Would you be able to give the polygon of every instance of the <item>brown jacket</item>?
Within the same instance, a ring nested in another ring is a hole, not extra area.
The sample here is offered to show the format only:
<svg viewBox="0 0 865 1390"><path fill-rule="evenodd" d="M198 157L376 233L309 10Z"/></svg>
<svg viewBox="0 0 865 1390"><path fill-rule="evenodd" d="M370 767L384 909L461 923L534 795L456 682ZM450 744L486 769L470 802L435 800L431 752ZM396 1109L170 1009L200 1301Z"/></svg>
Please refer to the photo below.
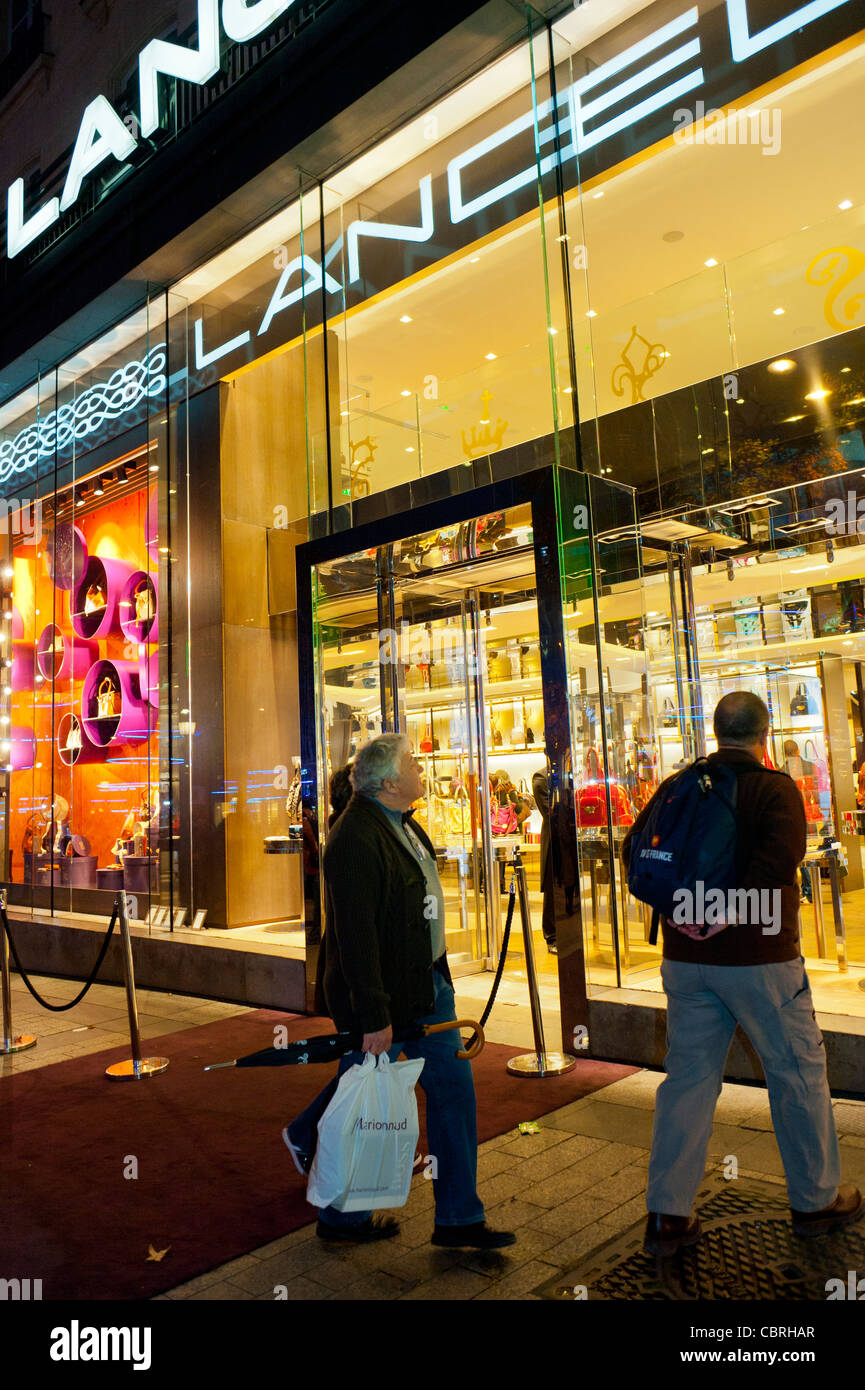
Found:
<svg viewBox="0 0 865 1390"><path fill-rule="evenodd" d="M704 941L694 941L662 919L664 958L683 962L731 966L767 964L795 959L800 955L798 932L799 891L796 871L805 854L807 833L802 795L788 774L766 768L743 749L725 747L709 756L709 762L718 761L735 768L737 777L737 888L781 889L781 930L775 935L764 934L760 926L731 926ZM651 803L641 811L623 846L626 864L631 836L643 827Z"/></svg>

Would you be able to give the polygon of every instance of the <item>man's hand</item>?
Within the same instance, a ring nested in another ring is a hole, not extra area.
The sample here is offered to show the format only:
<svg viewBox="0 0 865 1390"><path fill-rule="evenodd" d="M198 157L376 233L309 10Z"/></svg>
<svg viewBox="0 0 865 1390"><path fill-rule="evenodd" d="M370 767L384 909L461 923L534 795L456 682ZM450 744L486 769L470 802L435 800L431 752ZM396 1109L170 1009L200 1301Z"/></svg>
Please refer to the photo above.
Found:
<svg viewBox="0 0 865 1390"><path fill-rule="evenodd" d="M363 1053L371 1052L375 1057L390 1050L393 1043L393 1031L391 1025L380 1031L364 1034L362 1048Z"/></svg>

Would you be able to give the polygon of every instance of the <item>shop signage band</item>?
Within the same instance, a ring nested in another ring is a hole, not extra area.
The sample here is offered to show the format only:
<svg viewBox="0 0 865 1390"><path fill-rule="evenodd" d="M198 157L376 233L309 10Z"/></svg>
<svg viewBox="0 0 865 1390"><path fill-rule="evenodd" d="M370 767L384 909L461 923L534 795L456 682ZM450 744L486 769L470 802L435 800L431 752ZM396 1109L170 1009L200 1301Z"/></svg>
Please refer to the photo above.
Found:
<svg viewBox="0 0 865 1390"><path fill-rule="evenodd" d="M7 256L11 260L56 223L62 214L74 206L79 198L84 181L109 159L124 164L139 146L140 141L154 135L164 120L160 102L160 75L204 86L220 71L220 18L225 35L234 43L246 43L263 33L293 5L295 0L221 0L197 0L198 47L189 48L159 39L151 40L138 56L138 83L139 97L138 134L133 133L104 95L97 95L88 105L81 119L62 193L30 213L24 206L24 179L18 178L7 190Z"/></svg>

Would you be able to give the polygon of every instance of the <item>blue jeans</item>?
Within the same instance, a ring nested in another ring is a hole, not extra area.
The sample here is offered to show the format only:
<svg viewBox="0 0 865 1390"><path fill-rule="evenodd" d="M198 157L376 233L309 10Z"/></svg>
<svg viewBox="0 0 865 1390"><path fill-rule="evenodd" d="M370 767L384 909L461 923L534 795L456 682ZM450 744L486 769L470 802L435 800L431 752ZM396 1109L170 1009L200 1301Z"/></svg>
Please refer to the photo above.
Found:
<svg viewBox="0 0 865 1390"><path fill-rule="evenodd" d="M657 1091L647 1193L648 1211L688 1216L704 1173L715 1107L721 1089L725 1060L738 1021L760 1057L766 1079L774 1128L784 1166L790 1205L800 1211L818 1211L835 1201L840 1179L840 1157L827 1079L825 1049L815 1016L803 958L791 961L743 967L710 966L664 960L661 973L667 998L667 1076Z"/></svg>
<svg viewBox="0 0 865 1390"><path fill-rule="evenodd" d="M455 1029L417 1040L394 1044L388 1054L392 1062L402 1053L410 1060L422 1057L425 1063L419 1080L426 1096L426 1127L432 1165L436 1225L455 1226L483 1222L486 1213L477 1193L477 1138L476 1101L470 1061L457 1058L455 1052L463 1047L460 1032ZM307 1153L315 1152L315 1128L336 1088L332 1082L289 1127L292 1142ZM430 1024L455 1019L454 990L436 969L435 974L435 1007L432 1014L416 1022ZM333 1226L359 1226L369 1219L371 1212L341 1212L331 1207L319 1210L320 1219ZM363 1061L363 1052L355 1051L340 1059L339 1076L352 1066Z"/></svg>

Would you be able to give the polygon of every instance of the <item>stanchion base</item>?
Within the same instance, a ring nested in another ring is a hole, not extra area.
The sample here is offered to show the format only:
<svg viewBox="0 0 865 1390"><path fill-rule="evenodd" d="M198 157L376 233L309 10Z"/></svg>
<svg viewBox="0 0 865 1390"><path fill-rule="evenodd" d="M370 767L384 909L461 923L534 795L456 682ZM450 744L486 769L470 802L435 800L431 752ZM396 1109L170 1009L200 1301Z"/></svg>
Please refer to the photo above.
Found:
<svg viewBox="0 0 865 1390"><path fill-rule="evenodd" d="M113 1064L106 1069L106 1076L115 1080L131 1080L158 1074L165 1071L169 1064L168 1058L152 1057L143 1059L137 1064L131 1059Z"/></svg>
<svg viewBox="0 0 865 1390"><path fill-rule="evenodd" d="M507 1071L515 1076L530 1077L558 1076L574 1070L578 1059L559 1052L545 1052L541 1054L534 1052L515 1057L507 1062Z"/></svg>
<svg viewBox="0 0 865 1390"><path fill-rule="evenodd" d="M0 1044L0 1055L7 1055L32 1048L36 1045L37 1041L36 1037L29 1035L20 1035L8 1043Z"/></svg>

